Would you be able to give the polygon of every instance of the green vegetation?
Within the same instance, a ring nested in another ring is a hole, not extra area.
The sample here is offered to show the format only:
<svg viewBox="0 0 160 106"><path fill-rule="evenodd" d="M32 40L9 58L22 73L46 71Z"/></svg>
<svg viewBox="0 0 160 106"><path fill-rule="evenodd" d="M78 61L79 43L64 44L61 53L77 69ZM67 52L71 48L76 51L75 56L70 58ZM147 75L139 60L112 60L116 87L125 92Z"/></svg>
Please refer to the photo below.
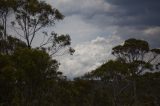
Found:
<svg viewBox="0 0 160 106"><path fill-rule="evenodd" d="M158 96L160 92L158 92L159 86L160 77L159 74L160 74L159 69L160 62L159 58L160 54L160 49L150 49L148 44L146 41L134 39L129 39L125 41L123 45L119 45L113 48L112 54L117 58L115 60L111 60L107 62L95 70L90 73L87 74L83 77L86 79L97 80L103 83L103 86L105 86L105 89L109 91L110 95L110 102L111 102L113 106L147 106L158 106L159 102L160 96ZM158 72L151 73L151 72L156 70ZM154 93L156 90L156 94ZM148 73L145 72L148 71Z"/></svg>
<svg viewBox="0 0 160 106"><path fill-rule="evenodd" d="M47 3L36 0L5 0L0 3L0 106L160 106L160 72L159 68L160 64L160 49L150 49L149 45L146 41L134 39L129 39L125 41L123 45L119 45L113 48L112 53L116 58L116 59L108 61L101 66L79 78L76 78L72 81L68 80L63 74L64 73L58 71L60 63L51 56L55 55L62 55L69 52L72 56L75 50L70 47L71 43L70 35L59 35L53 32L50 34L44 31L42 35L48 38L43 40L43 41L38 47L34 48L32 46L34 39L38 36L37 32L42 29L49 26L54 26L56 20L62 20L64 16L56 9ZM23 38L23 40L7 35L7 20L11 14L15 16L15 19L11 23L17 35Z"/></svg>

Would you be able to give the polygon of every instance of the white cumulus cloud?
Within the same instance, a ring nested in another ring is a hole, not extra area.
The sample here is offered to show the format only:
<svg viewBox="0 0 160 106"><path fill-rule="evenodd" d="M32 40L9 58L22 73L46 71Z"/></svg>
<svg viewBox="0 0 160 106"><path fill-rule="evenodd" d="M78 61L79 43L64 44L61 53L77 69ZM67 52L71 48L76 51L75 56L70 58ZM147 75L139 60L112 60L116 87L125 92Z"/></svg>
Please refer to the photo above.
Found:
<svg viewBox="0 0 160 106"><path fill-rule="evenodd" d="M72 56L64 56L59 58L61 64L60 67L60 71L61 71L67 76L70 78L71 78L83 75L84 74L87 72L91 71L99 66L105 62L109 59L112 58L111 53L112 47L116 45L120 44L121 40L119 37L113 36L111 36L107 38L99 37L97 37L97 38L88 42L83 43L79 44L77 44L74 48L76 51L74 55Z"/></svg>

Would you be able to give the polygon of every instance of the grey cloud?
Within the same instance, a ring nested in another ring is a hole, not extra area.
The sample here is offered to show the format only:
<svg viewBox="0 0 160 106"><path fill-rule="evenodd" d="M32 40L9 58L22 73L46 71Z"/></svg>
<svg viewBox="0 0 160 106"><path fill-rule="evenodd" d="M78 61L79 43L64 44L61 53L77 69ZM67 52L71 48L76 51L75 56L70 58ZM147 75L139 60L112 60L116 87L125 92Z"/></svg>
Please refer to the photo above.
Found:
<svg viewBox="0 0 160 106"><path fill-rule="evenodd" d="M152 48L159 48L160 46L160 42L159 44L160 40L160 27L158 26L154 26L156 27L136 27L138 28L132 27L117 27L115 34L117 36L119 36L123 39L135 38L144 40L148 41L148 42Z"/></svg>
<svg viewBox="0 0 160 106"><path fill-rule="evenodd" d="M114 16L118 17L116 18L120 17L120 19L123 19L121 20L120 20L118 24L123 25L133 25L137 26L137 25L154 26L159 26L160 24L160 16L159 12L160 8L160 1L158 0L106 0L106 2L111 3L109 4L116 5L118 9L119 8L117 11L116 13L118 14ZM122 11L118 11L118 10L120 10Z"/></svg>
<svg viewBox="0 0 160 106"><path fill-rule="evenodd" d="M87 16L85 17L93 16L93 14L98 13L100 14L101 13L109 11L108 12L110 11L112 6L103 0L62 0L60 1L52 0L55 1L57 5L60 9L66 16L78 14L78 15L81 14L81 16Z"/></svg>
<svg viewBox="0 0 160 106"><path fill-rule="evenodd" d="M94 21L97 25L97 23L101 24L103 22L108 25L112 25L110 24L122 26L128 25L141 26L159 26L160 24L160 16L159 12L160 8L160 1L158 0L62 0L60 1L53 0L53 2L55 1L60 10L67 16L75 15L79 15L82 17L86 18L86 21L91 21L94 25Z"/></svg>
<svg viewBox="0 0 160 106"><path fill-rule="evenodd" d="M144 37L149 40L152 47L155 48L153 47L160 48L160 26L158 27L152 27L145 29L143 33L144 33Z"/></svg>
<svg viewBox="0 0 160 106"><path fill-rule="evenodd" d="M160 13L159 15L160 9L160 0L46 0L54 6L60 10L65 16L64 21L56 23L55 32L60 33L66 33L71 35L72 41L75 46L76 52L74 56L69 58L67 56L60 60L61 64L61 69L66 75L71 76L76 76L81 75L87 71L91 70L102 63L103 59L98 61L94 58L98 55L103 55L100 57L105 57L104 54L110 50L112 46L117 44L118 40L123 41L129 38L135 38L144 40L148 41L151 47L160 47ZM106 44L106 48L110 48L102 51L102 45ZM90 52L96 53L92 55L89 55ZM109 41L114 38L113 42ZM113 38L108 37L113 35ZM105 39L106 40L102 40L102 38Z"/></svg>
<svg viewBox="0 0 160 106"><path fill-rule="evenodd" d="M69 19L71 20L66 22L71 22L69 23L61 23L65 25L60 25L59 30L59 31L69 29L67 30L70 34L71 31L71 36L75 39L81 40L79 39L83 38L84 41L93 39L97 36L102 36L104 37L110 35L115 32L117 36L119 36L125 40L125 39L130 38L138 38L146 40L150 42L152 46L156 46L155 47L159 46L160 36L159 38L160 35L156 34L156 36L154 36L149 33L148 34L144 33L144 30L151 29L155 27L159 27L160 25L160 13L159 15L160 7L160 1L158 0L57 0L48 0L54 5L55 2L56 7L62 11L68 20ZM80 23L78 22L86 23L84 24L78 24L75 28L71 23ZM62 26L66 26L64 28L60 27ZM86 32L87 29L92 29L87 31ZM75 17L76 15L77 19Z"/></svg>

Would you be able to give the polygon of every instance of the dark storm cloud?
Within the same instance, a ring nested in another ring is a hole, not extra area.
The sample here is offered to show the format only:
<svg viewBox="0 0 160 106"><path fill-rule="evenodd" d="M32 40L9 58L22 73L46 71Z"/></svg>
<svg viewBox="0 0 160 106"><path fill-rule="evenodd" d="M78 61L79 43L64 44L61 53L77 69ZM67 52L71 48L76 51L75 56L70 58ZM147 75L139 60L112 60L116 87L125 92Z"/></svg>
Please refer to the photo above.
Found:
<svg viewBox="0 0 160 106"><path fill-rule="evenodd" d="M105 0L104 4L105 3L111 6L109 8L106 12L103 8L99 9L95 9L93 5L92 9L91 7L87 8L82 8L78 10L80 11L74 11L72 14L71 12L67 15L80 14L87 19L85 20L88 21L94 21L97 25L97 21L100 25L103 24L109 25L128 26L160 26L160 0ZM103 7L105 5L98 5ZM91 4L92 6L92 1Z"/></svg>
<svg viewBox="0 0 160 106"><path fill-rule="evenodd" d="M117 7L117 11L114 11L114 13L110 14L116 21L115 21L111 24L118 26L117 31L116 30L117 34L118 35L125 39L128 38L133 37L143 39L149 41L152 47L160 47L160 8L160 0L107 0L105 1Z"/></svg>
<svg viewBox="0 0 160 106"><path fill-rule="evenodd" d="M160 47L160 1L158 0L106 0L106 2L113 6L112 11L102 13L105 15L98 15L98 14L94 16L94 20L87 19L89 20L103 26L117 26L116 35L121 37L122 39L135 38L146 40L150 43L151 47Z"/></svg>
<svg viewBox="0 0 160 106"><path fill-rule="evenodd" d="M99 19L104 18L104 19L100 21L103 21L109 24L124 26L128 25L129 26L133 25L134 26L159 26L160 24L160 0L70 0L63 2L60 7L66 16L77 15L79 15L86 19L87 21L90 20L94 20L94 22L98 21L99 23ZM107 22L105 19L105 18L109 20Z"/></svg>
<svg viewBox="0 0 160 106"><path fill-rule="evenodd" d="M160 0L107 0L105 1L113 5L117 6L117 12L114 13L114 16L119 20L117 24L120 25L132 25L139 26L137 25L152 26L159 26L160 24ZM122 11L119 11L120 10Z"/></svg>
<svg viewBox="0 0 160 106"><path fill-rule="evenodd" d="M80 22L84 22L88 25L96 28L100 31L95 34L100 33L103 37L108 36L108 33L116 32L117 36L119 36L123 39L132 38L138 38L143 39L149 41L152 45L157 47L160 46L160 30L158 34L153 35L155 30L152 30L152 34L148 33L143 33L147 30L152 29L158 29L156 28L160 26L160 0L64 0L60 1L57 1L58 7L66 17L71 17L76 16L82 21ZM92 33L92 36L100 36L98 35L93 35ZM76 22L75 18L73 22ZM89 32L86 33L89 35ZM83 27L87 28L84 26L83 26ZM110 31L107 30L110 29ZM80 35L82 34L77 34Z"/></svg>

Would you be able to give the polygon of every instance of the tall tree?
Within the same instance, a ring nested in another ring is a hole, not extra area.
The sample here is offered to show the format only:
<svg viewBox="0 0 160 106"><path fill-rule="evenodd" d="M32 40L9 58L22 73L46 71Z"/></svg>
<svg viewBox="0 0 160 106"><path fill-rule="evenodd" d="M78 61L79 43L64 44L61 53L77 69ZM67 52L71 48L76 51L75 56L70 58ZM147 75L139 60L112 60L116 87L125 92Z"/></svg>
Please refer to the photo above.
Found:
<svg viewBox="0 0 160 106"><path fill-rule="evenodd" d="M159 67L159 62L160 62L159 58L160 54L160 49L150 49L149 46L148 42L141 40L133 39L129 39L125 41L123 45L119 45L113 48L113 50L112 54L118 58L116 59L123 61L125 63L129 64L130 74L128 75L132 78L133 84L133 88L134 94L133 92L134 102L136 106L137 104L137 98L136 93L137 95L136 84L136 77L139 76L144 73L147 69L151 71L152 70Z"/></svg>
<svg viewBox="0 0 160 106"><path fill-rule="evenodd" d="M1 0L0 3L0 25L2 26L3 32L2 30L3 34L3 37L4 39L7 38L7 25L8 17L11 13L11 11L15 10L17 6L17 0Z"/></svg>
<svg viewBox="0 0 160 106"><path fill-rule="evenodd" d="M31 47L33 41L37 32L43 28L47 27L48 26L52 26L54 25L56 20L62 20L64 16L56 9L54 8L52 8L52 6L48 4L43 1L35 0L23 0L18 2L21 4L19 8L16 11L16 20L11 24L14 26L15 30L19 36L20 36L25 39L28 46L29 47ZM22 32L19 32L20 31Z"/></svg>
<svg viewBox="0 0 160 106"><path fill-rule="evenodd" d="M16 96L18 96L19 102L20 100L19 105L28 106L40 106L42 103L42 106L46 104L44 103L49 100L46 99L52 99L50 98L54 96L52 95L51 97L50 94L54 91L52 91L54 84L59 78L60 77L59 74L60 74L58 71L59 63L55 60L51 59L51 57L44 51L39 50L35 49L31 49L25 48L27 49L20 49L16 50L14 54L12 56L13 64L15 68L17 84L16 82L16 88L18 92Z"/></svg>
<svg viewBox="0 0 160 106"><path fill-rule="evenodd" d="M7 36L6 39L0 38L0 54L11 55L15 52L16 49L21 48L25 48L28 46L25 44L26 43L16 38L11 36Z"/></svg>
<svg viewBox="0 0 160 106"><path fill-rule="evenodd" d="M115 106L125 105L129 105L130 98L124 98L126 97L125 94L126 96L126 91L129 91L130 81L128 79L128 75L130 74L129 72L130 70L128 68L128 64L122 62L118 60L111 60L107 62L106 63L99 67L98 68L87 75L84 77L90 76L88 77L94 79L99 80L103 83L102 86L107 90L110 92L110 97L109 97L112 102L112 105Z"/></svg>
<svg viewBox="0 0 160 106"><path fill-rule="evenodd" d="M133 39L129 39L125 41L123 45L119 45L113 48L112 54L117 58L113 61L113 60L107 62L95 70L90 73L86 74L83 78L93 80L101 80L107 88L111 88L113 105L117 106L118 105L139 105L137 95L137 83L138 78L142 76L145 72L146 71L150 71L159 69L160 60L160 49L150 49L149 46L148 42L141 40ZM128 98L125 96L126 94L128 97ZM125 104L124 102L125 100Z"/></svg>

